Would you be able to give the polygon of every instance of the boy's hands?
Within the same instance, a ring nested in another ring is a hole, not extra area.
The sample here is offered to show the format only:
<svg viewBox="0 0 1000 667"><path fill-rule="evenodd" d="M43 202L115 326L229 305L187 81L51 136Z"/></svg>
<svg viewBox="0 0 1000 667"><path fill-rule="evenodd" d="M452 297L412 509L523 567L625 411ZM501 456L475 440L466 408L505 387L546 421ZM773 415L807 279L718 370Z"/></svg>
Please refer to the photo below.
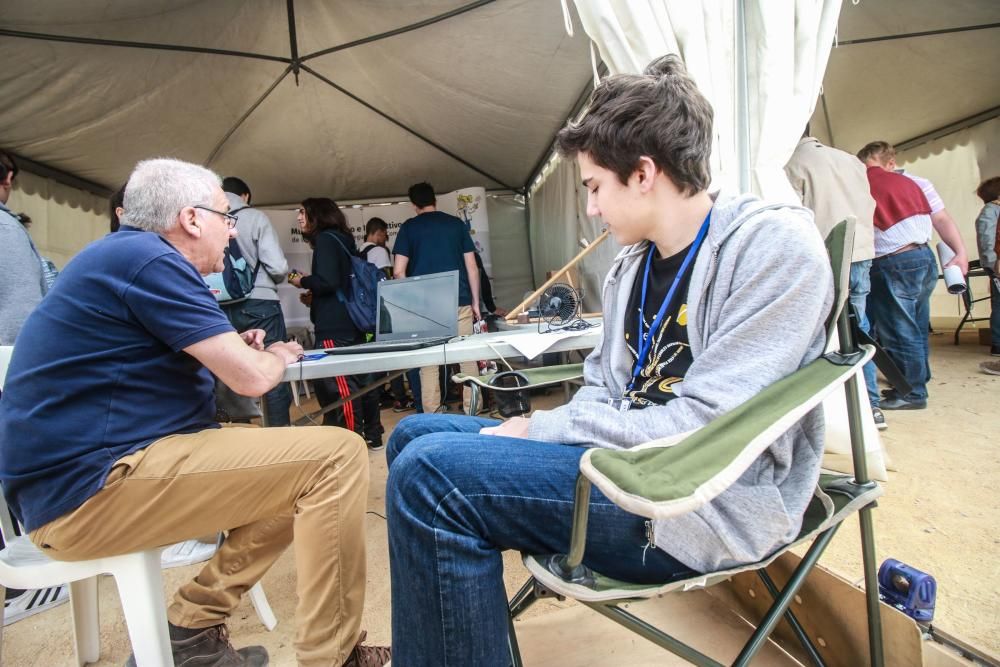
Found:
<svg viewBox="0 0 1000 667"><path fill-rule="evenodd" d="M501 436L527 439L530 425L530 419L522 416L514 417L495 427L485 427L480 430L480 434L489 435Z"/></svg>

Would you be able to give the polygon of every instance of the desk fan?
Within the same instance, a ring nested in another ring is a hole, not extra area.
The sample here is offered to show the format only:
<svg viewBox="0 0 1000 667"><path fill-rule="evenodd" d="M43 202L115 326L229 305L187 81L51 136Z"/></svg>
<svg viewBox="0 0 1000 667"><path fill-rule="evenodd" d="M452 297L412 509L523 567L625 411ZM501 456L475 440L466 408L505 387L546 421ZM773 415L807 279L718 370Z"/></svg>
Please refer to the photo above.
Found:
<svg viewBox="0 0 1000 667"><path fill-rule="evenodd" d="M539 327L542 321L546 322L549 331L556 330L572 326L579 321L579 312L581 299L578 291L570 285L562 283L555 283L546 289L540 297L538 309L540 318Z"/></svg>

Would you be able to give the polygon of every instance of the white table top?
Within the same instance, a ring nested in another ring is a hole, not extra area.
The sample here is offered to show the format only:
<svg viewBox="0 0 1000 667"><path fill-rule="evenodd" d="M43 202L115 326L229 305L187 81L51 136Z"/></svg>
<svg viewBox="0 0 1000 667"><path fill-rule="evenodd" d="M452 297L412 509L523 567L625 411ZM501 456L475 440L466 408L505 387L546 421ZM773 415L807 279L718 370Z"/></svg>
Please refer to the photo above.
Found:
<svg viewBox="0 0 1000 667"><path fill-rule="evenodd" d="M535 324L517 326L511 330L460 337L446 344L408 351L337 355L328 355L323 359L292 364L287 369L282 380L289 381L399 370L469 361L505 358L522 358L521 354L515 346L505 340L513 336L524 336L554 338L555 342L544 352L559 352L593 348L598 344L602 328L598 326L579 332L568 338L557 333L539 334ZM314 350L306 353L317 353L323 350ZM597 323L600 319L588 320Z"/></svg>

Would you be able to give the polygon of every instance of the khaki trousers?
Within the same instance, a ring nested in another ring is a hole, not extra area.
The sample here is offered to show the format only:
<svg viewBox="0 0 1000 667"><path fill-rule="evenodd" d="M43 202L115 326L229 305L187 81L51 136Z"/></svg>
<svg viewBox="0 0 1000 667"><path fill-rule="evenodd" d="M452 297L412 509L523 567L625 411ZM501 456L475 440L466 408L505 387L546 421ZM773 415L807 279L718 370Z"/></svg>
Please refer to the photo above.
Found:
<svg viewBox="0 0 1000 667"><path fill-rule="evenodd" d="M294 538L298 594L296 648L300 665L342 666L359 637L366 582L366 560L364 525L369 477L366 445L358 435L340 428L319 426L296 428L223 428L167 437L116 461L102 489L74 511L31 532L30 539L55 560L82 560L148 549L228 529L228 539L194 579L180 588L168 610L169 622L182 627L201 628L224 622L239 602L241 595L260 579Z"/></svg>
<svg viewBox="0 0 1000 667"><path fill-rule="evenodd" d="M435 413L441 405L441 401L438 366L420 367L421 400L423 413ZM471 335L473 331L473 313L470 306L461 306L458 310L458 335ZM460 362L461 371L468 375L478 375L478 362ZM466 387L463 391L463 411L468 415L471 399L471 390Z"/></svg>

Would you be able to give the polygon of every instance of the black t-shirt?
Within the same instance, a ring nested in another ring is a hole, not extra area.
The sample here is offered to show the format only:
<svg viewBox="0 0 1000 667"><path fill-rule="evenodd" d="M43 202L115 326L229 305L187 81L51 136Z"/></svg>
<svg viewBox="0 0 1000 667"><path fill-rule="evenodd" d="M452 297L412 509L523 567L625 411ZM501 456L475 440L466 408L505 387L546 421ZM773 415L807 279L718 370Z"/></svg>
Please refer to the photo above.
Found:
<svg viewBox="0 0 1000 667"><path fill-rule="evenodd" d="M680 281L658 329L640 375L636 378L631 391L626 391L626 397L632 400L632 408L642 408L652 404L662 405L675 397L674 387L681 383L693 359L688 341L687 320L687 298L692 268L690 265ZM643 331L647 333L691 246L669 257L661 258L655 253L652 260L643 320ZM625 317L625 341L633 360L633 373L638 357L638 315L642 301L642 288L644 279L646 258L644 257L629 299Z"/></svg>

